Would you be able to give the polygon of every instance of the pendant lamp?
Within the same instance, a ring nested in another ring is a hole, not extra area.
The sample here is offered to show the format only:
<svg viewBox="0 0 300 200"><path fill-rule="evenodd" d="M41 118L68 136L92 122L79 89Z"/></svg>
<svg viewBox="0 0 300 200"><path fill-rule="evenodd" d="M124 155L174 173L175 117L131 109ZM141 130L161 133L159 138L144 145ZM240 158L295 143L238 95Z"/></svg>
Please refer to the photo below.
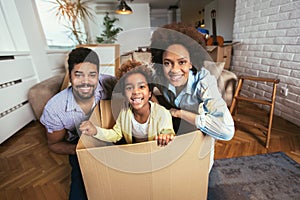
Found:
<svg viewBox="0 0 300 200"><path fill-rule="evenodd" d="M118 5L116 11L115 9L115 13L120 14L131 14L133 12L131 8L126 4L125 0L120 0L120 4Z"/></svg>

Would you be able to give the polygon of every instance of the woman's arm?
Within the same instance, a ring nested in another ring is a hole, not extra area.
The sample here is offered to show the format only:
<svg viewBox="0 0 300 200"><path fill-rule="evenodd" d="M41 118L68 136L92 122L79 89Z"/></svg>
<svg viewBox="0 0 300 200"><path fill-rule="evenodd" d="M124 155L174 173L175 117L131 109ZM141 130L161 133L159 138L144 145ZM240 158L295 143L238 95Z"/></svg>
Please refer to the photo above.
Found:
<svg viewBox="0 0 300 200"><path fill-rule="evenodd" d="M217 82L214 76L207 73L201 81L201 85L199 84L197 85L198 95L201 100L201 102L198 107L198 111L199 115L196 116L195 123L197 127L203 132L217 139L224 140L228 140L232 139L235 131L234 122L231 115L226 103L223 99L218 89Z"/></svg>
<svg viewBox="0 0 300 200"><path fill-rule="evenodd" d="M224 140L229 140L233 137L235 129L234 128L234 123L231 115L228 109L226 104L218 90L217 85L215 78L208 73L203 73L201 80L198 81L196 86L195 91L197 91L197 97L199 100L199 105L195 107L195 113L185 110L183 106L181 109L182 110L172 109L170 111L173 117L179 117L190 123L194 125L203 132L217 139ZM186 101L185 104L189 104Z"/></svg>
<svg viewBox="0 0 300 200"><path fill-rule="evenodd" d="M182 119L188 122L189 123L194 125L203 132L209 135L210 135L216 139L224 140L228 140L232 139L235 130L234 128L234 124L230 113L227 108L223 111L225 112L220 112L219 114L215 115L212 113L207 112L209 113L202 112L201 114L197 114L184 110L170 109L170 111L173 117L177 117ZM203 105L199 105L200 108Z"/></svg>
<svg viewBox="0 0 300 200"><path fill-rule="evenodd" d="M170 110L171 115L174 117L183 119L189 123L195 125L195 120L197 116L197 114L184 110L180 110L172 108Z"/></svg>

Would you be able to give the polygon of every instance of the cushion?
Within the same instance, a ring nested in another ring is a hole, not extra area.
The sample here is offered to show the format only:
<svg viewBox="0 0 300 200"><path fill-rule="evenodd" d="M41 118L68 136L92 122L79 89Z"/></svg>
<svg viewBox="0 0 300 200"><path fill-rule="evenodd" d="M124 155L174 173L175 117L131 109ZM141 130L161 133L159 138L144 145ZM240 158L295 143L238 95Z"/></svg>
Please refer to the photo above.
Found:
<svg viewBox="0 0 300 200"><path fill-rule="evenodd" d="M215 76L217 80L218 80L218 79L220 76L224 68L225 64L225 62L215 62L206 60L205 62L204 60L204 67L209 70L211 74Z"/></svg>
<svg viewBox="0 0 300 200"><path fill-rule="evenodd" d="M60 90L61 91L70 86L71 86L69 75L68 69L65 74L65 76L62 83Z"/></svg>
<svg viewBox="0 0 300 200"><path fill-rule="evenodd" d="M70 81L69 76L68 64L69 54L67 54L65 60L64 67L65 65L65 76L62 83L60 90L61 91L70 86L71 85Z"/></svg>
<svg viewBox="0 0 300 200"><path fill-rule="evenodd" d="M30 88L30 89L28 93L28 99L34 112L36 119L37 117L38 121L43 111L44 107L50 98L51 98L60 91L61 85L65 76L66 75L62 73L54 76L39 83Z"/></svg>

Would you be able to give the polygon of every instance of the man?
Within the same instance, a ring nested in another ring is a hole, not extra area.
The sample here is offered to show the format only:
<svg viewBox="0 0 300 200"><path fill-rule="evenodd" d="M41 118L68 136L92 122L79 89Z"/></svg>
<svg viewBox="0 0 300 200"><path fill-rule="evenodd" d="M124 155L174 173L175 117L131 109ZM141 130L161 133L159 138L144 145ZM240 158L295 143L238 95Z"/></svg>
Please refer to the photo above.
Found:
<svg viewBox="0 0 300 200"><path fill-rule="evenodd" d="M69 199L78 199L82 200L87 198L80 169L76 153L76 146L80 135L79 126L81 122L89 119L93 109L100 99L110 99L113 88L116 82L115 78L107 75L99 74L99 66L100 62L97 53L90 49L81 47L75 49L70 52L68 60L68 69L71 86L65 89L50 99L46 105L40 120L47 130L48 147L52 151L59 154L69 154L69 162L72 167L71 178L71 185Z"/></svg>

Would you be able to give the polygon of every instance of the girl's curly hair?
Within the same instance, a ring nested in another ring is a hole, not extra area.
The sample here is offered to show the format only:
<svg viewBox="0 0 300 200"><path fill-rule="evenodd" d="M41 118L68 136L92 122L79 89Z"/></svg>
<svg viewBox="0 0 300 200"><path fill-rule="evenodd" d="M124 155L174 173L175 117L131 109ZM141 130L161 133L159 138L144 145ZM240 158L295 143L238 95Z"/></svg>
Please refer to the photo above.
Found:
<svg viewBox="0 0 300 200"><path fill-rule="evenodd" d="M116 92L121 92L124 96L125 86L125 81L128 76L134 74L138 74L136 73L142 74L145 78L147 82L150 92L154 91L153 90L153 85L152 80L154 71L151 64L143 64L140 62L132 60L129 60L124 63L123 63L119 69L119 72L117 76L118 80L119 80L117 85L115 89Z"/></svg>
<svg viewBox="0 0 300 200"><path fill-rule="evenodd" d="M156 64L155 66L157 75L161 75L162 71L161 67L163 54L169 46L174 44L178 44L182 45L188 50L193 67L194 72L198 71L203 65L204 60L207 55L206 48L206 44L204 36L195 28L191 26L181 23L175 23L171 24L167 24L155 30L152 35L150 48L152 55L152 62Z"/></svg>
<svg viewBox="0 0 300 200"><path fill-rule="evenodd" d="M128 60L122 64L116 73L116 77L118 81L125 73L138 66L142 65L142 63L137 61L132 60Z"/></svg>

